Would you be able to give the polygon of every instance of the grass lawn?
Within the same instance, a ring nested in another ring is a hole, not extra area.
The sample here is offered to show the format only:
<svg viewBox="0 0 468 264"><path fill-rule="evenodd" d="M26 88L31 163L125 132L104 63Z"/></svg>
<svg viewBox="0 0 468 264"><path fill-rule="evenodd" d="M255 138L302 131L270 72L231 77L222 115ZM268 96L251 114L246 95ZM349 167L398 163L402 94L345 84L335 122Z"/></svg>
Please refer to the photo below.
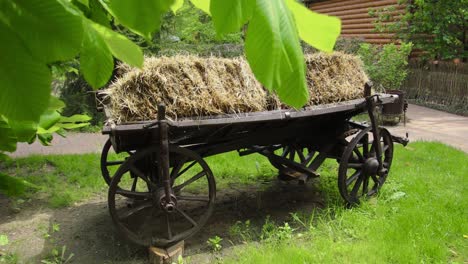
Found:
<svg viewBox="0 0 468 264"><path fill-rule="evenodd" d="M249 235L254 230L238 230L246 244L243 248L223 257L221 262L230 263L437 263L468 263L468 200L465 195L467 191L468 169L468 154L438 143L415 142L405 148L397 146L390 177L378 197L365 202L358 207L346 210L337 190L336 177L337 162L333 161L326 162L322 168L320 186L326 196L326 207L310 215L299 212L292 212L291 220L287 223L273 223L269 221L263 226L261 234ZM16 195L17 199L26 200L38 197L52 207L63 207L88 198L100 193L106 195L107 188L100 175L98 154L83 155L37 156L12 160L0 164L0 170L32 184L34 195L19 188L9 188L10 195ZM251 184L261 179L274 177L276 172L266 159L258 155L240 158L233 152L209 158L208 163L212 169L217 181L218 189L221 190L231 182ZM7 184L0 179L0 191Z"/></svg>

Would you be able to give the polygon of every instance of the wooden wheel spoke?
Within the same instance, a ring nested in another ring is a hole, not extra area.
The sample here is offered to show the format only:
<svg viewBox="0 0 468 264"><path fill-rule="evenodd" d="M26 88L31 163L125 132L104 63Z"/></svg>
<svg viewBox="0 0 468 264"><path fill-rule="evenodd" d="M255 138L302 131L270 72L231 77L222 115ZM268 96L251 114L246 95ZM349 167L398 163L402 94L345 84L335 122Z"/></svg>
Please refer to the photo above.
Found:
<svg viewBox="0 0 468 264"><path fill-rule="evenodd" d="M131 198L147 199L151 198L151 193L147 192L137 192L126 190L124 190L120 188L118 188L115 192L120 195Z"/></svg>
<svg viewBox="0 0 468 264"><path fill-rule="evenodd" d="M296 150L295 149L291 149L289 157L289 160L294 161L295 157Z"/></svg>
<svg viewBox="0 0 468 264"><path fill-rule="evenodd" d="M131 191L134 192L135 192L137 184L138 177L135 177L132 184Z"/></svg>
<svg viewBox="0 0 468 264"><path fill-rule="evenodd" d="M198 196L181 195L176 197L179 200L192 201L209 202L209 198L208 197Z"/></svg>
<svg viewBox="0 0 468 264"><path fill-rule="evenodd" d="M123 220L140 211L150 207L152 206L152 202L151 200L147 200L135 207L134 207L127 211L122 214L119 215L119 219L122 220Z"/></svg>
<svg viewBox="0 0 468 264"><path fill-rule="evenodd" d="M301 151L297 151L298 155L300 159L300 161L303 165L306 161L306 157L304 155L303 150L299 150Z"/></svg>
<svg viewBox="0 0 468 264"><path fill-rule="evenodd" d="M174 180L181 176L182 175L195 165L197 162L196 160L194 161L180 172L174 177Z"/></svg>
<svg viewBox="0 0 468 264"><path fill-rule="evenodd" d="M114 166L123 164L125 161L124 161L118 160L120 161L108 161L106 162L106 166Z"/></svg>
<svg viewBox="0 0 468 264"><path fill-rule="evenodd" d="M358 178L351 192L351 197L356 197L361 185L363 181L362 177L358 177Z"/></svg>
<svg viewBox="0 0 468 264"><path fill-rule="evenodd" d="M194 182L202 177L206 175L206 173L205 171L201 171L194 176L188 180L177 186L173 187L174 192L175 191L179 191L188 185Z"/></svg>
<svg viewBox="0 0 468 264"><path fill-rule="evenodd" d="M284 158L289 154L290 150L289 146L285 146L287 147L284 147L284 150L281 156L282 157Z"/></svg>
<svg viewBox="0 0 468 264"><path fill-rule="evenodd" d="M312 160L315 154L315 152L313 151L311 152L309 152L304 163L305 167L306 165L307 167Z"/></svg>
<svg viewBox="0 0 468 264"><path fill-rule="evenodd" d="M140 170L132 164L131 163L129 170L135 174L140 178L145 181L148 185L152 185L152 183L150 183L145 174Z"/></svg>
<svg viewBox="0 0 468 264"><path fill-rule="evenodd" d="M178 162L176 166L172 169L170 176L170 177L172 180L173 181L179 176L181 175L178 175L179 170L181 169L187 160L187 157L184 157L183 159Z"/></svg>
<svg viewBox="0 0 468 264"><path fill-rule="evenodd" d="M380 181L378 177L376 176L378 175L373 174L375 175L371 175L372 180L377 184L379 185L380 183Z"/></svg>
<svg viewBox="0 0 468 264"><path fill-rule="evenodd" d="M359 160L363 162L364 160L364 158L362 154L361 154L357 148L356 147L353 151L358 157Z"/></svg>
<svg viewBox="0 0 468 264"><path fill-rule="evenodd" d="M362 195L364 196L368 194L368 193L369 177L365 177L363 180L363 182Z"/></svg>
<svg viewBox="0 0 468 264"><path fill-rule="evenodd" d="M364 137L363 148L363 154L364 158L368 158L369 156L369 137L367 133Z"/></svg>
<svg viewBox="0 0 468 264"><path fill-rule="evenodd" d="M198 224L188 215L182 210L177 207L176 206L176 210L185 218L194 226L192 227L196 227Z"/></svg>
<svg viewBox="0 0 468 264"><path fill-rule="evenodd" d="M165 213L166 218L167 230L168 239L171 240L173 237L172 231L170 223L169 214L167 213Z"/></svg>
<svg viewBox="0 0 468 264"><path fill-rule="evenodd" d="M348 163L348 168L359 169L361 169L363 166L363 164L361 163Z"/></svg>
<svg viewBox="0 0 468 264"><path fill-rule="evenodd" d="M361 171L356 171L354 174L349 177L346 181L346 186L348 186L354 182L354 181L360 177L361 173Z"/></svg>

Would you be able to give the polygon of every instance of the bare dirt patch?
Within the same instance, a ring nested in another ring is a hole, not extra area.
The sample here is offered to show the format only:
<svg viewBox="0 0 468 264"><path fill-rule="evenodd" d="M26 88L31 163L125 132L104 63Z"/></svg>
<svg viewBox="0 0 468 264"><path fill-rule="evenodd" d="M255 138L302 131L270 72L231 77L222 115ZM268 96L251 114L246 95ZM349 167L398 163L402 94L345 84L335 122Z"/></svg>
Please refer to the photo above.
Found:
<svg viewBox="0 0 468 264"><path fill-rule="evenodd" d="M0 233L8 235L11 243L0 250L17 254L21 260L30 263L36 263L50 255L52 249L66 245L68 254L74 253L73 263L145 263L147 259L147 249L131 244L116 231L109 215L105 193L86 202L68 208L52 210L37 204L32 203L16 213L11 209L12 203L7 197L0 197ZM232 185L228 188L218 191L216 207L214 213L205 227L198 233L186 240L185 255L190 257L192 263L209 263L214 259L210 248L206 242L210 237L219 236L223 238L223 254L231 254L233 246L237 246L235 238L230 237L229 228L238 221L250 220L254 228L260 228L268 214L273 221L281 222L290 219L290 213L295 211L310 212L314 209L323 207L323 200L319 191L312 182L302 186L292 182L286 183L275 180L271 180L254 186ZM52 230L57 226L61 227L59 231Z"/></svg>

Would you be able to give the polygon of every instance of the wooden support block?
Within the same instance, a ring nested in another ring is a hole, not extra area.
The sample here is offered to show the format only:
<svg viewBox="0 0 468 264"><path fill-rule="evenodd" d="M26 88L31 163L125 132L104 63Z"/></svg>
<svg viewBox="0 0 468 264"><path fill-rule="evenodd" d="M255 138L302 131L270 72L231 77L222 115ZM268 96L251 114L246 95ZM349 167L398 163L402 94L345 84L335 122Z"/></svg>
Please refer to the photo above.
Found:
<svg viewBox="0 0 468 264"><path fill-rule="evenodd" d="M183 256L184 246L184 241L182 241L168 248L164 248L150 247L149 250L149 258L150 264L165 264L178 263L178 260L179 256Z"/></svg>

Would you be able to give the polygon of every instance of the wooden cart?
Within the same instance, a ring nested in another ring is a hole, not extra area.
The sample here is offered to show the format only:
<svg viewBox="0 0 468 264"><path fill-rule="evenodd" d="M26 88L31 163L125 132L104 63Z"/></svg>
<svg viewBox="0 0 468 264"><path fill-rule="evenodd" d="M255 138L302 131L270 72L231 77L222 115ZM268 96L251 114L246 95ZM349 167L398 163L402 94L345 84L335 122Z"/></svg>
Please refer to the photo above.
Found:
<svg viewBox="0 0 468 264"><path fill-rule="evenodd" d="M235 150L242 156L258 153L266 157L278 170L281 179L295 179L301 183L318 176L317 170L326 158L339 161L338 178L338 187L341 195L348 205L356 204L362 199L376 194L385 182L392 164L394 141L406 143L405 139L394 137L384 128L378 127L374 113L374 109L398 99L397 95L379 94L360 99L331 104L308 107L300 110L284 110L180 119L176 121L166 119L164 106L159 106L157 120L116 125L111 123L104 126L103 133L110 136L103 149L101 163L103 177L109 185L108 202L111 216L116 226L127 238L140 245L165 247L183 240L197 232L206 223L214 208L216 193L215 178L204 158L214 155ZM368 112L371 121L370 125L352 122L351 117ZM120 155L114 161L108 154L111 148ZM110 173L112 167L118 167L115 173Z"/></svg>

